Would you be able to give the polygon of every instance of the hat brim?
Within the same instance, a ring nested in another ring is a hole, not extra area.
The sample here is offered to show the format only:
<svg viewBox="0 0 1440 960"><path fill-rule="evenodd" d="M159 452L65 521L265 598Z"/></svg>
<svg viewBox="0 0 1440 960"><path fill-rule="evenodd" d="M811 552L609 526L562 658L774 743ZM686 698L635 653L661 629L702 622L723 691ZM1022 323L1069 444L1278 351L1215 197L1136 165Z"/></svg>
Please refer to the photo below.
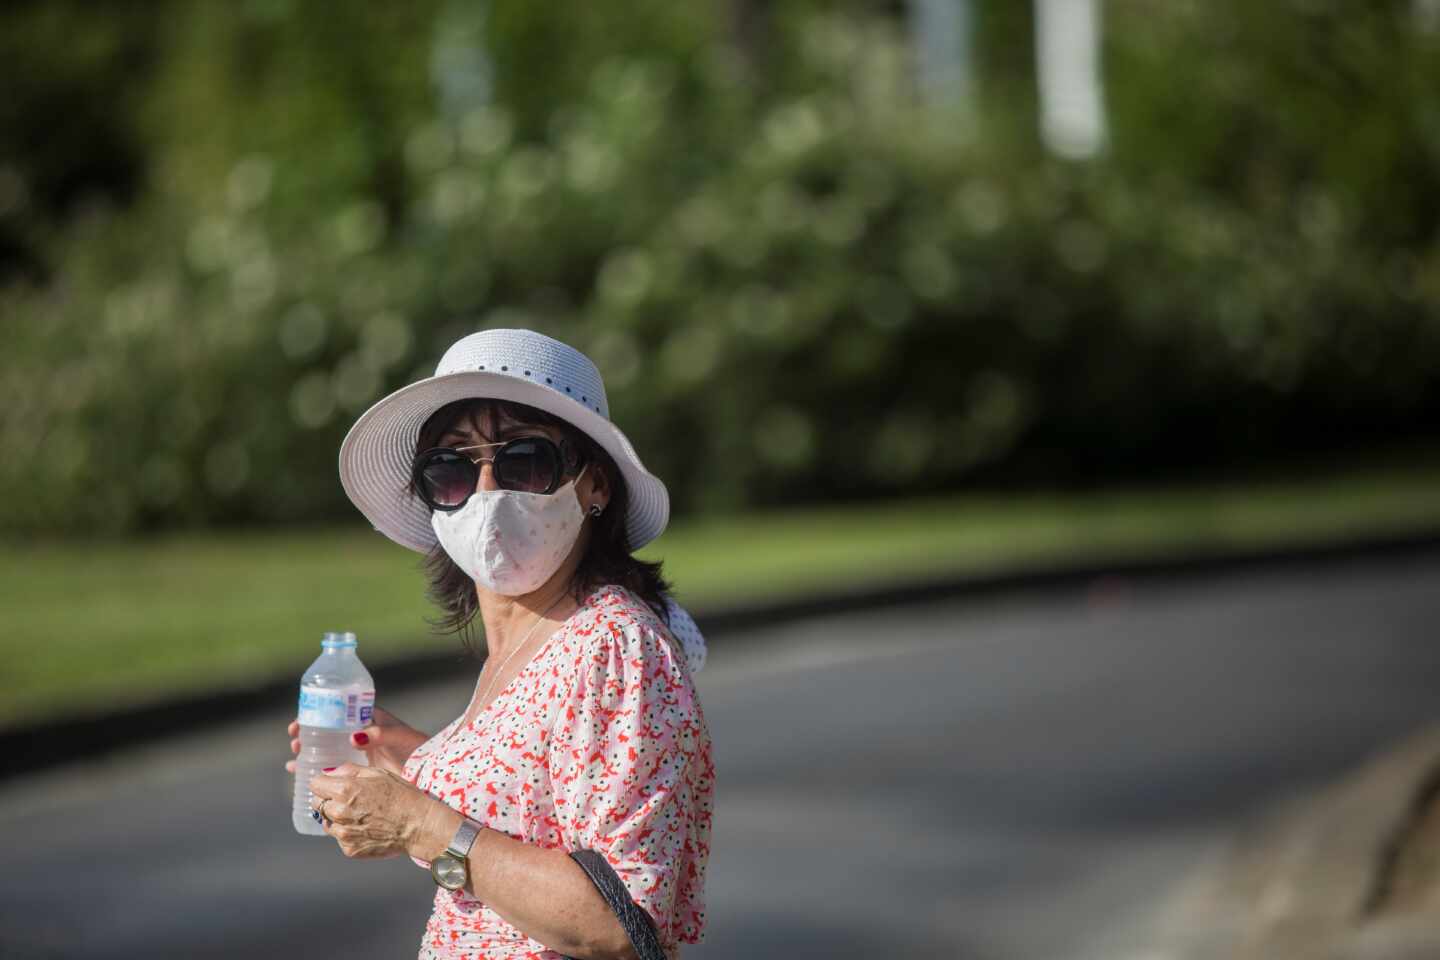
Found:
<svg viewBox="0 0 1440 960"><path fill-rule="evenodd" d="M428 507L407 489L420 428L432 413L449 403L470 398L509 400L527 404L559 417L586 434L610 454L624 476L628 492L626 528L632 551L659 537L669 519L669 495L664 483L645 469L628 438L609 419L550 388L503 374L484 371L464 371L427 378L401 388L373 404L351 427L339 449L339 474L345 493L378 532L413 551L426 553L436 545Z"/></svg>

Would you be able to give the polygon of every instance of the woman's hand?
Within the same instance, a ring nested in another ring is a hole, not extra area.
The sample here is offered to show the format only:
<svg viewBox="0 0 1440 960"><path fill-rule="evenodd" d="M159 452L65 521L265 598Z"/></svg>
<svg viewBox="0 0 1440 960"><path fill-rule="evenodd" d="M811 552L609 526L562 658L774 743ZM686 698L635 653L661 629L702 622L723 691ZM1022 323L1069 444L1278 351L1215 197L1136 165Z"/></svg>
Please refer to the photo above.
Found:
<svg viewBox="0 0 1440 960"><path fill-rule="evenodd" d="M351 735L352 745L366 753L369 765L403 775L404 763L416 748L429 739L430 735L408 725L379 706L373 709L373 724ZM287 730L292 754L298 754L300 747L298 718L290 723ZM285 762L285 769L293 774L295 770L295 760Z"/></svg>
<svg viewBox="0 0 1440 960"><path fill-rule="evenodd" d="M428 861L443 850L460 822L460 814L417 788L401 777L384 769L345 763L311 780L312 808L319 811L323 804L324 830L338 841L341 851L348 857L360 859L386 858L406 854Z"/></svg>

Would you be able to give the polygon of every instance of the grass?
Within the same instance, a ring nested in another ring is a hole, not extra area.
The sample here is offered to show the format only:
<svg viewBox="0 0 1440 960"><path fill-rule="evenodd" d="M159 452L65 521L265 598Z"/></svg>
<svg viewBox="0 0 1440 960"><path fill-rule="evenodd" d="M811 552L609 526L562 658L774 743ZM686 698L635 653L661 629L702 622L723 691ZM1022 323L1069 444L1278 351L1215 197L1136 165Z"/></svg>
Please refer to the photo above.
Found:
<svg viewBox="0 0 1440 960"><path fill-rule="evenodd" d="M345 528L294 533L214 533L132 542L14 545L0 548L0 654L7 665L8 695L0 705L0 727L14 727L68 712L96 713L185 691L209 690L298 675L318 651L319 634L328 629L355 629L363 658L371 664L416 651L450 649L454 641L429 636L418 557L369 530ZM1428 462L1218 487L1128 489L1089 494L981 496L764 512L731 518L677 522L641 555L664 560L680 599L694 611L801 593L966 573L993 573L1072 561L1168 557L1440 529L1440 463Z"/></svg>

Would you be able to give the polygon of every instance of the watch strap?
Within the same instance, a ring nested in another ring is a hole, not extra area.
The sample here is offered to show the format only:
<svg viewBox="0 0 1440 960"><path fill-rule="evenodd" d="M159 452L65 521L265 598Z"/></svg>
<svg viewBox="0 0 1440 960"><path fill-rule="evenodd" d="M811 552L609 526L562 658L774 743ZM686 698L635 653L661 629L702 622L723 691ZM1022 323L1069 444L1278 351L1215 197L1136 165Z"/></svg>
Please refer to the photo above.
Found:
<svg viewBox="0 0 1440 960"><path fill-rule="evenodd" d="M582 868L614 912L630 940L639 960L667 960L653 922L648 912L634 902L628 891L603 854L593 850L579 850L569 854Z"/></svg>
<svg viewBox="0 0 1440 960"><path fill-rule="evenodd" d="M473 844L480 831L484 829L484 825L467 817L461 822L445 851L463 861L466 859Z"/></svg>

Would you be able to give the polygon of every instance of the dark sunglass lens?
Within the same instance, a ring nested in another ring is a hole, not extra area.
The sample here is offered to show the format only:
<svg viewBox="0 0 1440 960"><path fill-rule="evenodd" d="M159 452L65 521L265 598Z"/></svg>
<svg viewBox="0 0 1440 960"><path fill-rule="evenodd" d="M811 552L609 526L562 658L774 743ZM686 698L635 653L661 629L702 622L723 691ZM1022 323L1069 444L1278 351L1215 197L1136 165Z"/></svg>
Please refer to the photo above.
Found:
<svg viewBox="0 0 1440 960"><path fill-rule="evenodd" d="M514 441L502 448L496 459L495 466L496 482L504 489L536 493L548 492L559 476L558 454L553 444L544 440L527 438Z"/></svg>
<svg viewBox="0 0 1440 960"><path fill-rule="evenodd" d="M453 507L461 505L475 491L477 476L475 465L469 460L453 455L436 455L423 465L418 478L425 497L434 505L444 507Z"/></svg>

